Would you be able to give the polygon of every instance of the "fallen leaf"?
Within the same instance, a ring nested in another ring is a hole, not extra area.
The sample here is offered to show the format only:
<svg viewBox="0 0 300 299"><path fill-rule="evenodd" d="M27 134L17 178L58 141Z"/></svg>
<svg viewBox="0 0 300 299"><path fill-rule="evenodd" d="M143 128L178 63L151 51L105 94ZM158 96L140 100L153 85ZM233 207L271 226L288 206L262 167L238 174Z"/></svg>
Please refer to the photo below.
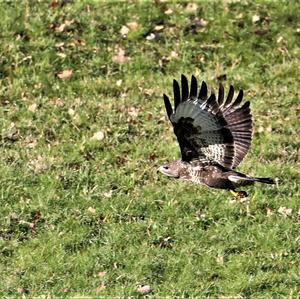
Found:
<svg viewBox="0 0 300 299"><path fill-rule="evenodd" d="M99 131L95 133L94 134L91 138L91 140L94 140L99 141L103 140L105 136L103 132L101 131Z"/></svg>
<svg viewBox="0 0 300 299"><path fill-rule="evenodd" d="M113 62L121 64L128 60L128 57L125 56L125 50L123 48L119 47L117 47L116 51L115 49L115 54L112 58L112 60Z"/></svg>
<svg viewBox="0 0 300 299"><path fill-rule="evenodd" d="M278 213L283 216L286 217L290 216L292 214L292 210L291 208L281 207L278 209Z"/></svg>
<svg viewBox="0 0 300 299"><path fill-rule="evenodd" d="M279 36L276 41L277 43L281 43L283 41L283 37L281 36Z"/></svg>
<svg viewBox="0 0 300 299"><path fill-rule="evenodd" d="M146 40L150 41L155 39L156 37L157 36L153 33L149 33L151 34L147 36L146 39Z"/></svg>
<svg viewBox="0 0 300 299"><path fill-rule="evenodd" d="M29 105L28 110L29 111L34 113L35 112L36 112L38 105L36 103L32 103L34 104Z"/></svg>
<svg viewBox="0 0 300 299"><path fill-rule="evenodd" d="M127 111L128 115L132 118L134 119L137 118L137 117L139 113L139 109L135 107L131 106L133 107L129 107Z"/></svg>
<svg viewBox="0 0 300 299"><path fill-rule="evenodd" d="M160 32L161 31L165 28L164 27L163 25L158 25L154 27L154 31Z"/></svg>
<svg viewBox="0 0 300 299"><path fill-rule="evenodd" d="M109 190L108 192L105 192L104 191L103 196L107 198L111 198L113 193L113 190Z"/></svg>
<svg viewBox="0 0 300 299"><path fill-rule="evenodd" d="M218 255L216 259L216 262L221 265L225 264L224 263L224 256L222 255Z"/></svg>
<svg viewBox="0 0 300 299"><path fill-rule="evenodd" d="M57 49L62 50L64 49L64 44L65 46L64 42L58 42L60 43L56 43L55 46Z"/></svg>
<svg viewBox="0 0 300 299"><path fill-rule="evenodd" d="M173 13L173 10L169 8L170 9L167 9L164 13L167 15L169 15Z"/></svg>
<svg viewBox="0 0 300 299"><path fill-rule="evenodd" d="M150 293L151 292L151 288L150 285L139 285L137 288L137 292L141 294L141 295L145 295Z"/></svg>
<svg viewBox="0 0 300 299"><path fill-rule="evenodd" d="M187 5L185 10L187 11L185 12L191 13L195 13L198 9L198 5L195 3L188 3L188 5Z"/></svg>
<svg viewBox="0 0 300 299"><path fill-rule="evenodd" d="M177 58L178 58L178 53L175 51L171 51L170 58L174 58L172 59Z"/></svg>
<svg viewBox="0 0 300 299"><path fill-rule="evenodd" d="M138 27L139 26L137 22L133 21L134 22L130 22L126 23L127 27L131 29L132 30L136 30Z"/></svg>
<svg viewBox="0 0 300 299"><path fill-rule="evenodd" d="M94 214L96 214L96 209L92 207L90 207L87 209L89 213Z"/></svg>
<svg viewBox="0 0 300 299"><path fill-rule="evenodd" d="M71 77L73 73L74 72L70 69L67 69L63 71L62 72L57 74L58 77L63 80L67 80L67 79L71 78Z"/></svg>
<svg viewBox="0 0 300 299"><path fill-rule="evenodd" d="M102 283L98 288L97 286L96 292L99 293L106 289L106 286Z"/></svg>
<svg viewBox="0 0 300 299"><path fill-rule="evenodd" d="M143 93L144 93L145 96L149 97L153 95L154 91L153 89L144 89Z"/></svg>
<svg viewBox="0 0 300 299"><path fill-rule="evenodd" d="M253 15L252 18L252 23L258 23L256 22L260 21L260 16L258 15Z"/></svg>
<svg viewBox="0 0 300 299"><path fill-rule="evenodd" d="M124 36L128 34L130 30L127 26L123 25L121 28L120 33Z"/></svg>
<svg viewBox="0 0 300 299"><path fill-rule="evenodd" d="M156 160L158 157L155 153L151 153L149 156L149 160L152 161Z"/></svg>
<svg viewBox="0 0 300 299"><path fill-rule="evenodd" d="M266 208L267 213L267 217L273 216L272 215L273 213L271 208Z"/></svg>
<svg viewBox="0 0 300 299"><path fill-rule="evenodd" d="M106 271L101 271L103 272L99 272L98 275L99 278L103 278L107 273Z"/></svg>
<svg viewBox="0 0 300 299"><path fill-rule="evenodd" d="M68 109L68 113L72 118L75 114L75 110L71 108Z"/></svg>

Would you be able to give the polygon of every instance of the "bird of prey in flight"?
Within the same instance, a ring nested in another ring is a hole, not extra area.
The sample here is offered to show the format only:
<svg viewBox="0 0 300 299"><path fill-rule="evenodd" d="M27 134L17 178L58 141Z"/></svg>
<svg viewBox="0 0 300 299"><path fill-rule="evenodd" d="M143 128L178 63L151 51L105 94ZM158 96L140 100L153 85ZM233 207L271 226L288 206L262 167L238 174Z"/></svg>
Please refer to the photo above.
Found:
<svg viewBox="0 0 300 299"><path fill-rule="evenodd" d="M170 177L177 178L215 188L230 190L235 196L242 197L246 197L247 193L244 191L235 192L237 188L257 182L269 184L274 184L273 180L269 178L262 178L254 177L236 171L235 169L243 159L247 153L251 144L252 136L252 116L250 112L250 101L242 103L243 93L241 89L234 100L234 87L230 86L226 100L224 96L224 86L220 84L217 96L213 90L208 95L207 84L203 81L198 94L198 86L196 78L192 75L190 90L187 78L181 74L181 88L176 80L173 81L174 103L173 108L168 97L164 93L164 101L167 114L179 143L181 154L181 159L164 165L157 169L162 173Z"/></svg>

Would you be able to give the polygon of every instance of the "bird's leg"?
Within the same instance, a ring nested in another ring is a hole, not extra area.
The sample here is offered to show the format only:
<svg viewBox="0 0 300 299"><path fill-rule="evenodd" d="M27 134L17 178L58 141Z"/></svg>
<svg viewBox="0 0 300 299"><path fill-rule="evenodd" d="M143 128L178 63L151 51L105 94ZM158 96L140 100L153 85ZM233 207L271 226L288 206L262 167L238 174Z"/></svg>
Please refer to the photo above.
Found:
<svg viewBox="0 0 300 299"><path fill-rule="evenodd" d="M247 197L247 193L244 191L240 191L230 190L230 191L234 196L235 197L239 198L240 199L245 198Z"/></svg>

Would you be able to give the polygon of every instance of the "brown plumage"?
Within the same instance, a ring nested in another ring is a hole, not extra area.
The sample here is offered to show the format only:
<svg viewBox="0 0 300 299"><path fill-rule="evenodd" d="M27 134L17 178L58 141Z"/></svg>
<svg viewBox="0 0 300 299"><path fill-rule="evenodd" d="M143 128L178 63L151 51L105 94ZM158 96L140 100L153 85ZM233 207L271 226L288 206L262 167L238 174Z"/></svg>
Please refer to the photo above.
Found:
<svg viewBox="0 0 300 299"><path fill-rule="evenodd" d="M266 178L257 178L242 174L234 170L240 163L247 153L251 144L252 136L252 116L250 112L250 101L242 103L243 93L241 89L234 100L234 87L230 86L226 100L224 96L224 87L220 84L217 98L213 90L208 96L207 84L203 81L198 94L198 84L196 78L192 76L190 90L187 78L181 74L181 88L176 80L173 81L174 103L174 110L171 104L168 97L164 94L164 101L166 110L168 117L171 122L181 150L181 159L162 166L158 170L167 176L174 177L215 188L234 190L240 186L248 185L258 182L270 184L274 183L272 179Z"/></svg>

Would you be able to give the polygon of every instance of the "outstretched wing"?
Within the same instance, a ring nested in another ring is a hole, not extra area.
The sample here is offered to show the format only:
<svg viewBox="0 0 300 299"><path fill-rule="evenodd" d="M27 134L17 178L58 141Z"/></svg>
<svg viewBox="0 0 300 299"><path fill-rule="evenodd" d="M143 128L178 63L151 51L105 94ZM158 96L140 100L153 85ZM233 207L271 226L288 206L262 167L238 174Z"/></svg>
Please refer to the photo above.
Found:
<svg viewBox="0 0 300 299"><path fill-rule="evenodd" d="M205 161L214 161L226 167L233 168L237 166L242 160L250 147L252 134L252 120L249 107L250 103L246 102L242 105L243 92L241 90L236 99L233 101L234 90L231 85L226 100L224 100L224 89L221 84L219 88L218 99L213 90L208 97L207 85L203 81L198 95L198 86L196 78L192 75L190 91L187 79L183 74L181 77L181 91L178 83L175 79L173 83L174 99L174 112L168 97L164 94L164 100L167 113L172 124L181 149L182 160L189 161L197 159Z"/></svg>

